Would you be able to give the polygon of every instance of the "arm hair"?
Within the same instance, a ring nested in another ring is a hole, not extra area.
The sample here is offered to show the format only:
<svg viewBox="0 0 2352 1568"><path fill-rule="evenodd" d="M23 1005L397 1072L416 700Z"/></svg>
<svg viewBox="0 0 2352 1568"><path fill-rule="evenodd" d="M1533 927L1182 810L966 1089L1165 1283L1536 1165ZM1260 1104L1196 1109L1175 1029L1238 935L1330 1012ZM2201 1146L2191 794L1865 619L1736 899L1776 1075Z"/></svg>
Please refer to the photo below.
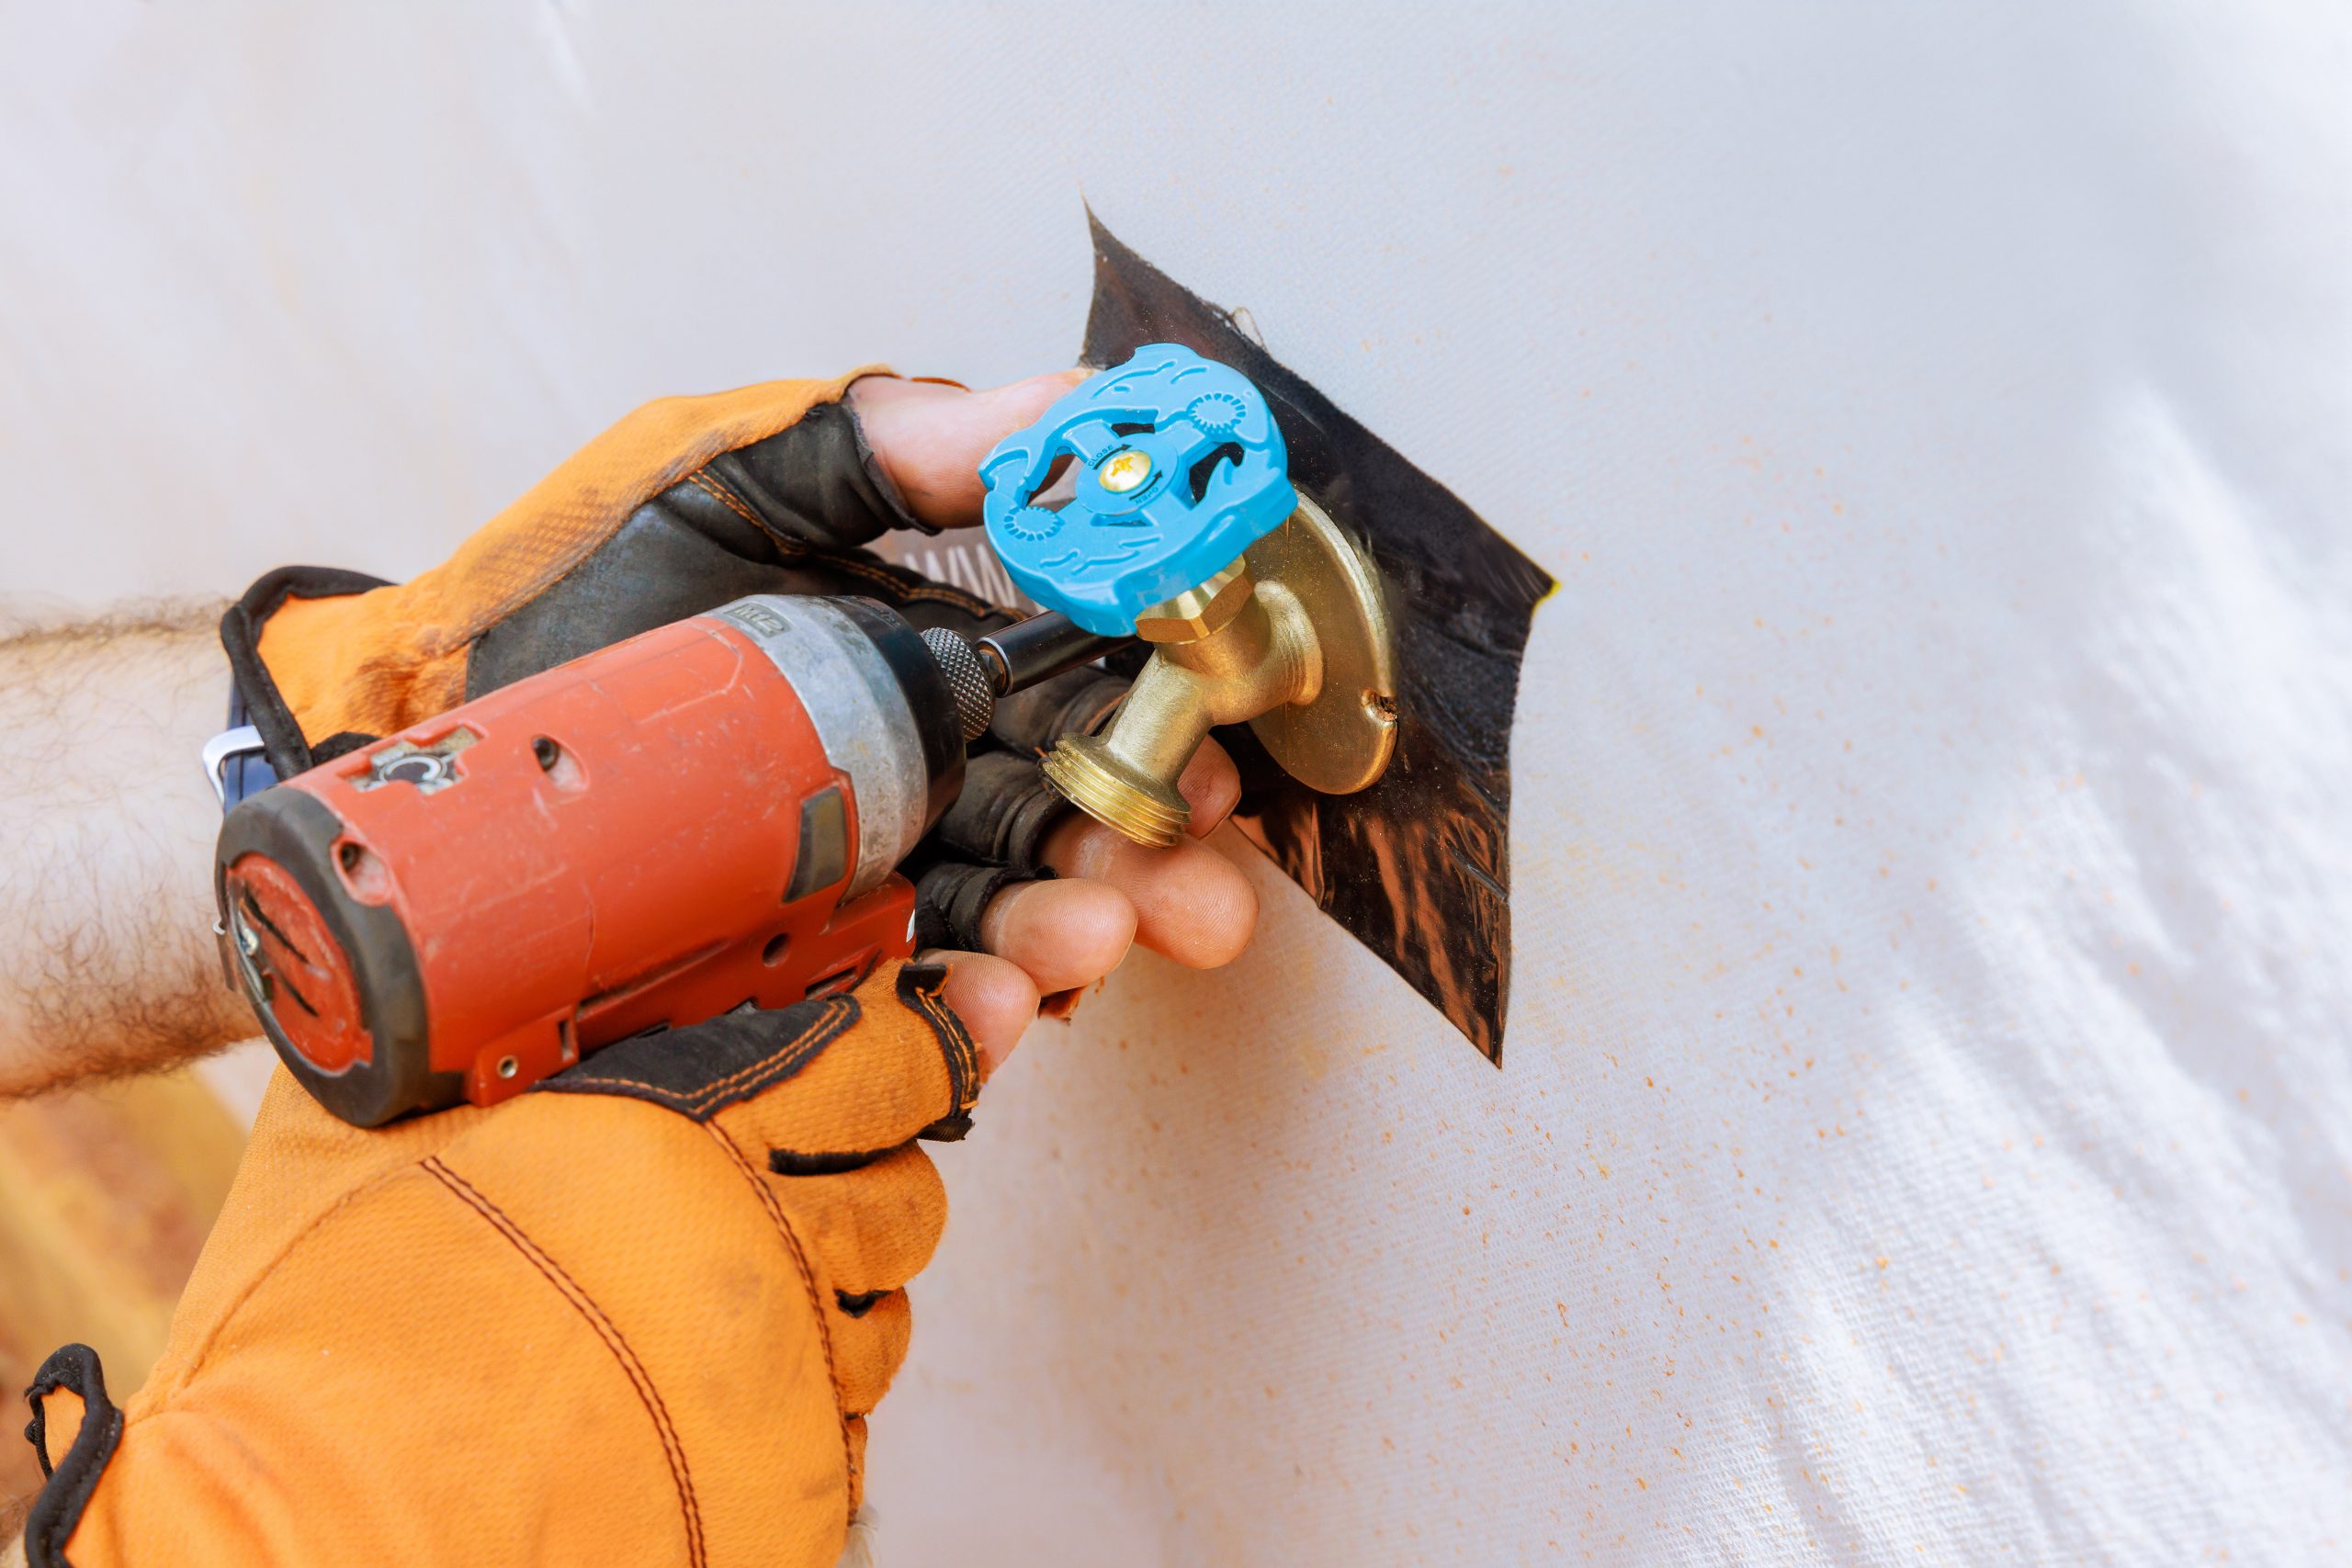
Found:
<svg viewBox="0 0 2352 1568"><path fill-rule="evenodd" d="M51 626L0 628L0 1101L65 1086L175 1066L254 1033L251 1014L221 980L211 938L210 851L220 816L198 761L199 747L223 725L229 671L214 634L220 604L176 604L137 607L104 618Z"/></svg>

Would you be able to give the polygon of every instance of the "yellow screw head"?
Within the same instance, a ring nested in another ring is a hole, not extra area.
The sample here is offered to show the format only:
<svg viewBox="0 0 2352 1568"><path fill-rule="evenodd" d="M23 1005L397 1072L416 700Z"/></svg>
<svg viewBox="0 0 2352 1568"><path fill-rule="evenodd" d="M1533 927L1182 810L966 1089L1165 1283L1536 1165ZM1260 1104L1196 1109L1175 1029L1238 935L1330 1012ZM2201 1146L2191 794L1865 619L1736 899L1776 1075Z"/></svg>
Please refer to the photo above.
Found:
<svg viewBox="0 0 2352 1568"><path fill-rule="evenodd" d="M1129 449L1114 454L1098 466L1098 478L1104 490L1115 494L1128 493L1141 486L1150 476L1153 467L1150 457L1143 451Z"/></svg>

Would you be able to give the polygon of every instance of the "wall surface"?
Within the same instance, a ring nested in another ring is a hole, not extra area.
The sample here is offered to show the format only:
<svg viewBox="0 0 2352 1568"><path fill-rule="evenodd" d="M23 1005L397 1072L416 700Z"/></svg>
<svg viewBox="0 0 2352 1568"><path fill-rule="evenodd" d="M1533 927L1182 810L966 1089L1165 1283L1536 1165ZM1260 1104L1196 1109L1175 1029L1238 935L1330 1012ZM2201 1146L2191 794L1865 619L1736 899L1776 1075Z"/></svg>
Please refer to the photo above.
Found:
<svg viewBox="0 0 2352 1568"><path fill-rule="evenodd" d="M1201 976L1138 958L1065 1029L1042 1026L989 1093L975 1139L944 1153L956 1220L919 1295L915 1356L874 1427L885 1562L1225 1562L2323 1561L2352 1548L2352 27L2283 7L1758 6L13 6L0 21L0 585L17 609L227 591L288 558L411 573L634 401L878 358L982 383L1068 361L1090 284L1080 197L1145 257L1252 321L1273 352L1462 496L1561 582L1537 617L1514 734L1515 996L1499 1073L1260 862L1264 939L1232 972Z"/></svg>

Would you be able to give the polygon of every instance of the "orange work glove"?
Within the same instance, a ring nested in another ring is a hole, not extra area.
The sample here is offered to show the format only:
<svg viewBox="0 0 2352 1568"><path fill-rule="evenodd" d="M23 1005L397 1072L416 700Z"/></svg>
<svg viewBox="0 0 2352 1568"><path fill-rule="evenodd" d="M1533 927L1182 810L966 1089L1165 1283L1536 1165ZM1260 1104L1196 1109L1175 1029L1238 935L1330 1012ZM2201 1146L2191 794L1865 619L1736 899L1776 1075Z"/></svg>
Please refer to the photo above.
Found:
<svg viewBox="0 0 2352 1568"><path fill-rule="evenodd" d="M107 1401L94 1354L77 1345L51 1356L33 1387L33 1436L51 1477L29 1516L24 1544L31 1564L833 1564L860 1497L865 1421L907 1350L910 1316L901 1285L929 1259L944 1219L944 1193L929 1158L909 1140L969 1111L981 1072L970 1036L937 998L940 969L894 964L852 994L623 1041L496 1109L462 1108L366 1132L335 1121L280 1071L265 1100L249 1152L147 1385L119 1411Z"/></svg>

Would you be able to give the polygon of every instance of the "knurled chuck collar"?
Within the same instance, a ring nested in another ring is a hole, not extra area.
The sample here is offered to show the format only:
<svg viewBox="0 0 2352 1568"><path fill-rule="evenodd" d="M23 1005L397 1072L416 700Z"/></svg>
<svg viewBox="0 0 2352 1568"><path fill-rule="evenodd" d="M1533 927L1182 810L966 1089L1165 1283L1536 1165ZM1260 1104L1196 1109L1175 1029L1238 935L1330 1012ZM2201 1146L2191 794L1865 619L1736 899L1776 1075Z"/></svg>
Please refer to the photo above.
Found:
<svg viewBox="0 0 2352 1568"><path fill-rule="evenodd" d="M923 630L920 635L944 673L954 696L963 738L967 744L989 728L993 716L994 690L988 671L972 645L957 634L942 626Z"/></svg>

